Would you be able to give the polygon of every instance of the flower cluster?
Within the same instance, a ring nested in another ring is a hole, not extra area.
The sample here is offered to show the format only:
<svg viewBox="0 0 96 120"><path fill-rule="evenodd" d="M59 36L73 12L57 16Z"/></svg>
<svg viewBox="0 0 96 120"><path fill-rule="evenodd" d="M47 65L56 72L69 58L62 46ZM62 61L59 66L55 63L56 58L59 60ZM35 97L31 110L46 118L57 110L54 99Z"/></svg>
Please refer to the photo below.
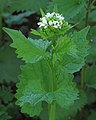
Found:
<svg viewBox="0 0 96 120"><path fill-rule="evenodd" d="M64 21L64 17L58 13L52 12L54 13L47 13L44 17L40 18L40 22L38 23L39 27L40 28L44 28L45 29L52 26L53 28L57 29L57 28L61 29L63 25Z"/></svg>

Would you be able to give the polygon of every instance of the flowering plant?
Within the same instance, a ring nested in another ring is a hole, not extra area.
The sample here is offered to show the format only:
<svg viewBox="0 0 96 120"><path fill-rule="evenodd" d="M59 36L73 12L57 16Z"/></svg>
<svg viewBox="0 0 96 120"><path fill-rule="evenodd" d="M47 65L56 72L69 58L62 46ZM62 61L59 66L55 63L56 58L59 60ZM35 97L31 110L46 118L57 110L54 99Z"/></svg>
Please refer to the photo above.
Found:
<svg viewBox="0 0 96 120"><path fill-rule="evenodd" d="M65 21L63 16L61 14L53 12L54 13L49 13L49 11L46 15L42 15L42 18L40 18L40 22L38 22L39 27L39 31L38 32L32 29L32 34L38 35L42 37L44 39L53 39L61 35L66 33L68 30L72 28L72 26L68 24L69 23Z"/></svg>
<svg viewBox="0 0 96 120"><path fill-rule="evenodd" d="M34 30L33 29L31 33L35 35L39 35L41 39L38 39L26 38L20 31L8 29L9 28L4 28L4 31L8 33L11 38L13 39L13 44L12 42L11 46L17 49L16 52L18 55L18 57L25 61L25 66L24 64L21 68L21 74L19 77L20 82L17 85L17 91L16 95L17 101L17 105L21 105L21 111L30 115L31 117L40 114L42 110L42 102L44 102L48 103L49 116L49 120L55 120L55 112L57 104L62 107L66 108L73 104L76 99L78 99L78 91L74 82L72 81L73 77L73 73L80 70L80 68L84 65L85 59L83 59L87 56L88 52L88 43L86 39L86 36L88 32L89 28L90 27L87 27L80 31L69 34L68 35L69 31L68 31L71 27L64 19L64 17L58 13L52 12L54 13L48 13L41 18L40 17L40 22L38 23L39 27L38 31Z"/></svg>

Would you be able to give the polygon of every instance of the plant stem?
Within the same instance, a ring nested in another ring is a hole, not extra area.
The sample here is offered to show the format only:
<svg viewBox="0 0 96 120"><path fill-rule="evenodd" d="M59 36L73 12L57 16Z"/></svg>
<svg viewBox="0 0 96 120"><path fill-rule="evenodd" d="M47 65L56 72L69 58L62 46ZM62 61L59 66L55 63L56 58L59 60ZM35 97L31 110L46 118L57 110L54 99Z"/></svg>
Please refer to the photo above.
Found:
<svg viewBox="0 0 96 120"><path fill-rule="evenodd" d="M55 120L55 116L56 108L56 102L54 101L50 104L49 105L49 120ZM53 77L53 81L52 79L50 86L51 84L51 89L50 89L52 93L55 89L56 85L55 82L56 84L55 79L56 81L55 75L54 66L52 62L51 66ZM53 56L54 50L52 50L52 58L53 60Z"/></svg>
<svg viewBox="0 0 96 120"><path fill-rule="evenodd" d="M85 78L85 66L83 66L81 72L81 88L85 87L84 86Z"/></svg>
<svg viewBox="0 0 96 120"><path fill-rule="evenodd" d="M90 5L91 5L90 1L89 1L86 7L86 15L85 22L85 26L89 25L88 24L88 21L90 9Z"/></svg>
<svg viewBox="0 0 96 120"><path fill-rule="evenodd" d="M56 108L56 102L54 100L53 102L50 106L49 115L49 120L55 120L55 116Z"/></svg>
<svg viewBox="0 0 96 120"><path fill-rule="evenodd" d="M2 15L0 11L0 47L2 44L2 36L3 38L2 29Z"/></svg>
<svg viewBox="0 0 96 120"><path fill-rule="evenodd" d="M55 120L55 116L56 108L56 102L54 100L52 103L48 105L49 107L49 120ZM55 82L56 84L55 79L55 73L53 65L53 63L51 67L52 67L53 80L52 80L50 85L51 87L50 91L51 90L52 93L55 89L56 85Z"/></svg>
<svg viewBox="0 0 96 120"><path fill-rule="evenodd" d="M91 6L91 4L90 0L89 1L86 7L86 13L85 24L85 28L88 24L89 14ZM81 72L81 88L84 88L85 76L85 66L83 66Z"/></svg>
<svg viewBox="0 0 96 120"><path fill-rule="evenodd" d="M55 44L55 38L52 38L52 52L51 65L52 72L53 78L50 83L51 88L50 89L51 93L52 91L53 93L56 88L56 80L55 82L56 78L55 73L54 65L52 61L53 61L54 50ZM56 104L56 101L53 101L52 103L48 105L49 107L49 120L55 120Z"/></svg>

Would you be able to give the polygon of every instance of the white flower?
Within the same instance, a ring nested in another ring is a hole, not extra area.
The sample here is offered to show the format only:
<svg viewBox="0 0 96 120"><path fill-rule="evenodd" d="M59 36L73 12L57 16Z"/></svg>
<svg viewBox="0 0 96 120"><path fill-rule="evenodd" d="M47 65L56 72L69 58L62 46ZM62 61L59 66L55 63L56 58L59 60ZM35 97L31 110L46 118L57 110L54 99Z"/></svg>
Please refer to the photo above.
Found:
<svg viewBox="0 0 96 120"><path fill-rule="evenodd" d="M58 28L58 26L56 25L52 26L55 28Z"/></svg>
<svg viewBox="0 0 96 120"><path fill-rule="evenodd" d="M50 14L52 15L52 17L57 13L54 12Z"/></svg>
<svg viewBox="0 0 96 120"><path fill-rule="evenodd" d="M58 21L53 21L54 26L55 25L59 23Z"/></svg>
<svg viewBox="0 0 96 120"><path fill-rule="evenodd" d="M52 21L49 21L49 22L50 27L53 23Z"/></svg>
<svg viewBox="0 0 96 120"><path fill-rule="evenodd" d="M64 20L64 17L60 16L60 20Z"/></svg>
<svg viewBox="0 0 96 120"><path fill-rule="evenodd" d="M45 15L47 18L50 17L51 14L49 13L48 13Z"/></svg>
<svg viewBox="0 0 96 120"><path fill-rule="evenodd" d="M42 27L47 28L47 22L46 18L44 17L40 19L42 22L37 23L39 26L39 28ZM45 26L46 26L46 27L45 27Z"/></svg>
<svg viewBox="0 0 96 120"><path fill-rule="evenodd" d="M42 27L47 28L47 25L41 22L38 23L40 29Z"/></svg>
<svg viewBox="0 0 96 120"><path fill-rule="evenodd" d="M49 18L53 17L54 13L50 14L52 13L48 13L45 15L47 18L51 17Z"/></svg>
<svg viewBox="0 0 96 120"><path fill-rule="evenodd" d="M53 21L54 27L55 28L61 28L61 26L60 22L56 21Z"/></svg>
<svg viewBox="0 0 96 120"><path fill-rule="evenodd" d="M47 24L47 21L45 17L43 17L42 20L43 23L46 24Z"/></svg>
<svg viewBox="0 0 96 120"><path fill-rule="evenodd" d="M64 18L61 14L60 16L57 12L56 17L57 18L61 20L64 20Z"/></svg>
<svg viewBox="0 0 96 120"><path fill-rule="evenodd" d="M51 28L49 27L53 27L57 29L57 28L61 29L63 24L64 24L64 17L58 13L52 12L54 13L50 13L48 12L44 17L40 18L40 22L38 23L39 27L39 28L43 28L46 29L47 27Z"/></svg>

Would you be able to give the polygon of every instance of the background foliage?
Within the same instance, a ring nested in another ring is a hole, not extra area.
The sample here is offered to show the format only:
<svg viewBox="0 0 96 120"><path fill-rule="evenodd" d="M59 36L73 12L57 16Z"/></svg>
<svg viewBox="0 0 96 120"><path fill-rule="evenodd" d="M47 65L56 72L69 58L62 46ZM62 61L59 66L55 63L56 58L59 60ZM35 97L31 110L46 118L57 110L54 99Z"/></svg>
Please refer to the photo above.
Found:
<svg viewBox="0 0 96 120"><path fill-rule="evenodd" d="M64 120L62 119L69 120L95 120L96 118L96 0L36 0L0 0L0 120L31 120L31 118L25 114L22 114L19 107L15 105L16 97L15 99L14 95L16 92L16 84L18 81L17 75L18 76L20 72L20 64L25 64L19 59L17 59L14 49L9 46L11 42L10 38L2 31L2 27L5 26L12 28L21 30L25 36L35 38L35 36L30 35L29 30L30 32L30 28L33 28L38 29L37 23L39 20L40 15L39 10L41 8L45 11L52 11L54 5L56 5L59 13L63 14L65 18L71 25L75 25L73 29L76 30L80 30L86 27L86 26L90 26L90 30L87 36L90 45L89 54L86 58L86 64L79 72L75 73L75 77L74 80L76 83L79 91L80 97L69 109L60 109L58 105L56 113L58 113L57 120ZM40 118L34 117L33 120L41 119L42 120L47 120L47 114L46 103L43 104L44 110L45 111L41 112ZM23 108L23 113L27 109ZM44 52L42 49L42 54L43 56ZM82 46L84 46L82 44L81 49L82 50L83 50ZM28 108L28 105L26 105L27 107Z"/></svg>

